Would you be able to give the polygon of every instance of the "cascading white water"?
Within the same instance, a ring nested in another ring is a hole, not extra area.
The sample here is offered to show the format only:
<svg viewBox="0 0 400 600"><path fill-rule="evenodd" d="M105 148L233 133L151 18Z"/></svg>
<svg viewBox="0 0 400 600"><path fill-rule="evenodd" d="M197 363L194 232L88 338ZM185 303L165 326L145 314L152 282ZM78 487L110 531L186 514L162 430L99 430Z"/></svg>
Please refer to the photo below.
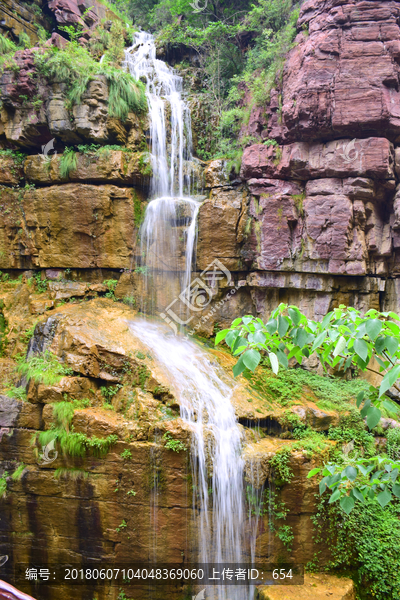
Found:
<svg viewBox="0 0 400 600"><path fill-rule="evenodd" d="M174 335L166 325L142 320L130 322L131 329L151 351L165 370L181 406L181 416L193 430L192 460L194 488L194 503L200 508L199 527L200 562L241 563L243 556L243 526L244 516L243 478L244 464L241 456L242 436L231 401L235 383L209 355L194 343ZM164 62L156 59L156 51L153 36L144 32L136 33L133 46L125 52L125 66L134 76L145 80L149 110L153 175L151 189L152 200L147 207L144 222L141 228L141 250L146 267L155 274L157 292L164 298L168 288L178 294L189 287L196 244L196 218L199 207L198 202L182 194L189 191L188 161L191 157L191 134L190 111L182 96L182 79ZM217 595L220 600L243 597L243 587L239 594L235 589L218 586ZM209 496L209 481L212 487L212 502Z"/></svg>
<svg viewBox="0 0 400 600"><path fill-rule="evenodd" d="M167 326L143 320L130 321L131 330L151 351L163 368L180 403L180 415L193 431L193 448L194 462L193 481L197 496L197 502L200 507L200 561L206 563L213 561L220 564L240 563L242 559L244 510L243 493L243 475L244 463L241 455L242 435L231 400L235 385L216 362L211 360L209 354L193 342L174 336ZM218 597L226 599L228 588L230 599L235 597L232 588L218 587ZM210 478L212 487L211 503L209 493L209 482Z"/></svg>
<svg viewBox="0 0 400 600"><path fill-rule="evenodd" d="M190 167L192 142L191 129L190 110L182 95L183 84L182 79L164 62L156 58L156 48L153 35L145 32L136 32L134 40L134 44L125 51L125 58L124 65L135 78L145 80L146 84L146 93L149 111L151 147L151 159L153 170L153 175L151 187L151 197L155 198L176 196L183 197L185 190L189 193L190 181L190 172L184 173L185 169L189 171Z"/></svg>
<svg viewBox="0 0 400 600"><path fill-rule="evenodd" d="M182 194L190 193L191 151L192 144L190 110L182 95L183 86L181 78L164 62L156 58L156 48L153 35L145 32L137 32L132 46L125 51L124 65L135 78L145 80L147 101L149 109L152 175L150 195L154 200L149 203L140 232L141 244L141 256L144 264L157 278L150 295L148 287L149 278L146 278L145 295L151 298L150 307L146 312L152 312L157 302L157 289L162 291L162 300L166 306L173 298L168 298L168 290L175 294L189 286L196 243L196 220L199 203Z"/></svg>

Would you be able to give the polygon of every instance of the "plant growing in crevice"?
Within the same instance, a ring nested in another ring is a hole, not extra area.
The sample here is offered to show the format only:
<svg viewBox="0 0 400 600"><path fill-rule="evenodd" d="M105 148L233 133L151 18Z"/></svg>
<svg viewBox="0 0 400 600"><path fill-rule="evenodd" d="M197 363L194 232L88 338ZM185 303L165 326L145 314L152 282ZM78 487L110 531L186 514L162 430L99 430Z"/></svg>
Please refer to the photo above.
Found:
<svg viewBox="0 0 400 600"><path fill-rule="evenodd" d="M40 354L34 354L26 360L24 359L20 361L17 368L18 372L29 380L32 379L37 383L42 383L46 385L54 385L58 383L63 376L69 375L73 375L73 370L63 365L55 355L47 350Z"/></svg>

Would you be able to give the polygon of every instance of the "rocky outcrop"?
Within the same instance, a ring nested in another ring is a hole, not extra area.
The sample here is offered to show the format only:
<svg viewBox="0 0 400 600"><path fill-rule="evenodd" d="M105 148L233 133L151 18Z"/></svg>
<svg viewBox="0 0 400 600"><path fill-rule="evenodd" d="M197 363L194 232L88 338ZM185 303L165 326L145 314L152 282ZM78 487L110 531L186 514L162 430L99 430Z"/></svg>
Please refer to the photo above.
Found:
<svg viewBox="0 0 400 600"><path fill-rule="evenodd" d="M264 318L279 301L299 304L307 314L320 316L342 302L364 310L372 307L398 310L397 278L400 271L398 197L398 159L400 97L398 91L400 69L398 47L400 43L399 7L396 2L359 2L350 0L339 5L332 0L322 2L310 0L301 5L295 46L289 53L283 71L281 87L272 91L267 106L253 106L248 125L241 133L260 140L244 149L240 178L217 160L210 164L205 175L210 197L200 210L198 267L203 270L218 254L226 266L235 272L232 276L237 288L233 299L223 281L199 330L210 334L215 324L227 326L232 316L249 311Z"/></svg>
<svg viewBox="0 0 400 600"><path fill-rule="evenodd" d="M198 506L192 485L189 451L192 430L179 416L179 402L165 370L156 357L128 326L136 315L132 309L107 298L98 298L87 302L78 301L59 306L40 318L28 347L28 353L51 351L70 372L51 385L30 380L25 401L0 395L0 456L2 473L6 470L7 495L0 499L1 516L0 554L10 554L10 564L37 561L46 564L85 564L94 556L108 564L141 562L156 555L158 562L197 561ZM257 489L266 489L275 476L269 461L279 452L294 445L294 440L267 438L259 432L273 429L289 436L283 425L288 412L253 391L245 378L239 378L234 389L234 405L246 439L246 481ZM312 456L304 450L292 449L288 466L294 475L290 486L283 486L279 496L290 511L286 520L294 532L293 560L300 563L312 559L316 547L308 520L315 510L317 483L305 476L335 445L328 441ZM60 401L73 403L74 413L67 431L97 442L80 456L73 455L57 442L56 454L49 450L47 460L43 460L43 450L37 436L52 429L56 422L54 408ZM3 309L11 325L10 345L38 318L18 303L31 283L20 283L17 289L9 284L2 292ZM280 540L270 543L269 514L257 519L256 534L260 557L276 562L288 554ZM322 430L336 422L337 415L319 410L306 393L303 401L290 408L302 422L311 424ZM82 585L74 587L56 584L48 592L48 598L86 599L93 589ZM213 365L230 373L234 358L218 348L208 354ZM99 600L116 599L120 590L103 582L98 591ZM23 590L35 595L35 588L25 581L18 579L5 566L2 572ZM124 588L128 596L146 599L147 592L127 584ZM107 454L99 454L96 450L109 436L113 436ZM166 443L166 434L181 445L179 452L173 451ZM22 462L23 468L18 479L10 476ZM48 295L58 291L63 282L54 282ZM250 517L248 527L255 526Z"/></svg>

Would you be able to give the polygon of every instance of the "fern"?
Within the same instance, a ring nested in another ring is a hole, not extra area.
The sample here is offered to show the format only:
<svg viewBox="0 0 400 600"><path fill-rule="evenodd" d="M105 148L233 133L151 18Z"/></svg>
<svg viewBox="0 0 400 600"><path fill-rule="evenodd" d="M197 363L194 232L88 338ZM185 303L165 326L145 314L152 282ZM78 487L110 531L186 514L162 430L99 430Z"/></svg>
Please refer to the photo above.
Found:
<svg viewBox="0 0 400 600"><path fill-rule="evenodd" d="M58 402L53 405L53 414L56 420L57 425L68 431L74 414L74 406L69 402Z"/></svg>
<svg viewBox="0 0 400 600"><path fill-rule="evenodd" d="M76 170L77 166L77 154L73 148L65 148L64 152L60 158L59 167L60 177L63 179L67 179L72 171Z"/></svg>

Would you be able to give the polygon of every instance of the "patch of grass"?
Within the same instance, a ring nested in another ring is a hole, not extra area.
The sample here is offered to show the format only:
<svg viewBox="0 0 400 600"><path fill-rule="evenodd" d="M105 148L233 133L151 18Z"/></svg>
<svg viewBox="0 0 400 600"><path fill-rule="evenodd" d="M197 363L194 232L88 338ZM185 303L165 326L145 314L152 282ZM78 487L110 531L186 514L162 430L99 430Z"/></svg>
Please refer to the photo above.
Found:
<svg viewBox="0 0 400 600"><path fill-rule="evenodd" d="M58 358L47 349L44 353L31 356L28 360L24 360L19 363L17 368L18 372L29 380L32 379L37 383L42 383L46 385L54 385L58 383L63 376L74 374L72 370L61 363L60 363Z"/></svg>
<svg viewBox="0 0 400 600"><path fill-rule="evenodd" d="M2 498L6 497L7 489L7 481L8 473L9 472L5 471L4 472L0 479L0 498Z"/></svg>
<svg viewBox="0 0 400 600"><path fill-rule="evenodd" d="M11 398L15 398L19 400L26 401L27 397L26 392L26 390L24 386L20 386L18 387L14 385L10 388L6 390L5 395Z"/></svg>
<svg viewBox="0 0 400 600"><path fill-rule="evenodd" d="M25 466L23 463L21 463L14 472L11 476L11 477L13 480L14 481L19 481L22 477L24 471L26 467Z"/></svg>
<svg viewBox="0 0 400 600"><path fill-rule="evenodd" d="M58 480L61 479L69 479L75 481L79 479L85 479L88 477L88 473L82 469L76 468L57 468L54 473L54 478Z"/></svg>
<svg viewBox="0 0 400 600"><path fill-rule="evenodd" d="M75 150L71 147L66 147L61 157L59 163L59 171L61 179L67 179L72 171L75 171L77 168L77 154Z"/></svg>
<svg viewBox="0 0 400 600"><path fill-rule="evenodd" d="M106 455L110 449L118 440L118 436L113 434L110 435L105 438L89 437L82 433L72 432L68 432L60 428L55 428L42 432L37 437L35 433L32 440L35 444L37 439L41 447L45 446L50 442L55 439L59 445L63 455L67 455L73 457L84 457L88 451L93 451L94 455L101 457Z"/></svg>

